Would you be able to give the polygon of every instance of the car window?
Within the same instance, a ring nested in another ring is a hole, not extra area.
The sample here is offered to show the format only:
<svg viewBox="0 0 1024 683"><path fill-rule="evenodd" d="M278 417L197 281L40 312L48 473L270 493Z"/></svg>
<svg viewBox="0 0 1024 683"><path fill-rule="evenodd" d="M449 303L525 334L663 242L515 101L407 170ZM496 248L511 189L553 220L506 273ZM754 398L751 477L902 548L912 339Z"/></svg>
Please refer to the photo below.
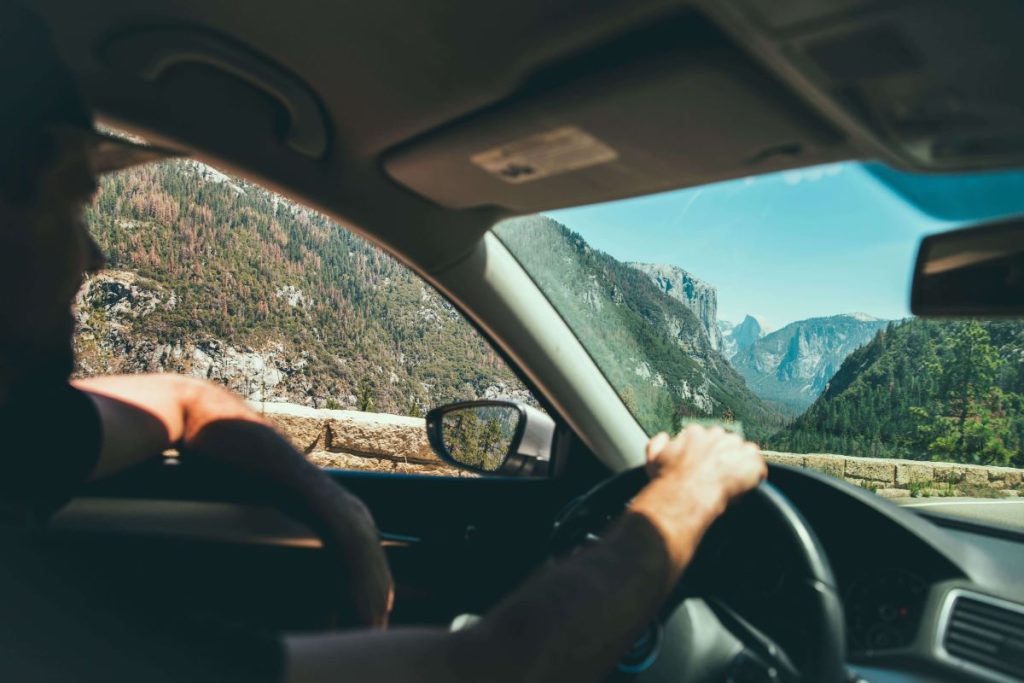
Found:
<svg viewBox="0 0 1024 683"><path fill-rule="evenodd" d="M510 398L536 404L529 391L455 308L405 267L379 249L317 213L195 161L183 160L136 168L103 178L88 218L93 235L108 257L107 269L88 278L78 296L76 345L79 376L115 373L176 372L213 380L244 396L316 463L328 467L425 474L459 474L434 457L427 440L423 417L434 405L479 398Z"/></svg>
<svg viewBox="0 0 1024 683"><path fill-rule="evenodd" d="M1024 172L928 176L903 173L875 165L850 162L770 174L640 198L509 219L494 229L565 319L647 433L673 432L690 421L722 422L760 442L774 461L818 469L909 505L949 506L965 498L1008 499L1024 494L1024 324L1018 320L920 320L909 315L909 286L920 237L979 220L1024 213ZM996 516L1024 527L1021 508L974 505L949 510Z"/></svg>

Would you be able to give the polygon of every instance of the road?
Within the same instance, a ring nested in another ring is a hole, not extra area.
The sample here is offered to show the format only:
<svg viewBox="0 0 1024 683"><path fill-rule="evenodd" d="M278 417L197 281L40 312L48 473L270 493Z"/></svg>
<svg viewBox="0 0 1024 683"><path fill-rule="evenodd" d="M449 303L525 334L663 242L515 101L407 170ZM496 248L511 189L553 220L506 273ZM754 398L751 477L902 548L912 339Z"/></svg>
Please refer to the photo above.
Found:
<svg viewBox="0 0 1024 683"><path fill-rule="evenodd" d="M932 512L953 515L984 523L994 523L1024 531L1024 498L995 500L970 498L903 498L892 500L897 504L923 512Z"/></svg>

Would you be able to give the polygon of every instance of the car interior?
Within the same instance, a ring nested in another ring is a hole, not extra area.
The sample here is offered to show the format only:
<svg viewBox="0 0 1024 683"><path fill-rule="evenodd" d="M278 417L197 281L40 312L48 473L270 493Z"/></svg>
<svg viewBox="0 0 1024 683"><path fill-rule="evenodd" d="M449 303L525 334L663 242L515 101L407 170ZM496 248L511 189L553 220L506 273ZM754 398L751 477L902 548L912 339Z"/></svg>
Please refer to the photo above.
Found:
<svg viewBox="0 0 1024 683"><path fill-rule="evenodd" d="M230 172L322 212L396 256L452 302L511 364L554 422L549 466L532 472L453 479L332 470L331 476L367 503L377 521L398 586L393 624L449 625L459 614L481 615L549 560L596 535L641 486L645 434L564 321L490 229L502 218L841 160L878 160L897 169L936 173L1024 166L1024 90L1014 86L1024 64L1024 5L1012 1L736 0L656 0L324 3L313 0L237 3L185 0L67 2L32 0L102 122ZM1024 534L899 508L864 490L816 472L772 465L768 486L740 503L715 527L659 619L624 658L612 680L1024 681ZM273 507L274 492L221 467L184 458L148 464L93 485L54 517L49 550L57 561L158 614L284 632L332 629L349 621L326 589L336 565L310 531ZM563 146L535 163L506 163L500 149L526 150L546 134ZM879 611L893 606L910 614L896 629L879 623Z"/></svg>

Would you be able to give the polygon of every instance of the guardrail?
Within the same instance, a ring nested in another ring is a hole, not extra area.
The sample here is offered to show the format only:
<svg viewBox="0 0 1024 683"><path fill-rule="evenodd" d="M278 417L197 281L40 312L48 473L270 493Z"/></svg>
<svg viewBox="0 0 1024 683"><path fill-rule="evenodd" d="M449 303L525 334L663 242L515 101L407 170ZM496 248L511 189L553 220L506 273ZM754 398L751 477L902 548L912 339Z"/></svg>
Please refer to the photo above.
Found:
<svg viewBox="0 0 1024 683"><path fill-rule="evenodd" d="M325 467L411 473L471 476L441 462L429 447L423 418L354 411L318 409L287 403L253 403L256 408L316 464ZM957 495L999 497L1024 495L1024 469L951 463L871 458L831 454L795 454L768 451L764 454L769 461L818 470L872 490L886 497L917 496L953 496Z"/></svg>

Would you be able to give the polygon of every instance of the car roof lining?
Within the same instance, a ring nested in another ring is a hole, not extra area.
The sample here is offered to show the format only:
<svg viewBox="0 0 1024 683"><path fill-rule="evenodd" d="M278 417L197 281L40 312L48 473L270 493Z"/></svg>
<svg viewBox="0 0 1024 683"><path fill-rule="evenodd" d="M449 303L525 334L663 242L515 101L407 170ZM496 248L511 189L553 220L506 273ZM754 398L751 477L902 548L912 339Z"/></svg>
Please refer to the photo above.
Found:
<svg viewBox="0 0 1024 683"><path fill-rule="evenodd" d="M976 99L983 122L973 129L957 118L943 158L915 157L915 150L936 151L920 131L873 119L885 116L884 97L909 98L944 74L970 84L971 65L989 66L997 76L1019 67L1018 50L999 64L967 52L960 67L931 54L956 22L966 26L960 42L998 36L1000 13L1018 11L995 0L972 7L979 18L963 23L954 2L939 2L934 10L914 2L875 3L868 0L725 0L682 2L667 0L523 0L345 3L293 0L288 5L252 0L241 13L236 4L189 0L99 0L90 4L34 0L66 61L73 67L102 119L254 181L322 211L381 244L422 273L439 272L465 256L490 224L510 214L611 199L842 158L878 158L909 168L1008 164L1018 157L992 158L991 145L1017 121L1016 99L991 102L995 87L990 82ZM116 39L159 28L185 30L236 45L310 94L322 109L326 152L315 158L288 143L293 111L256 78L243 78L215 63L184 63L149 82L104 52ZM608 144L619 156L613 161L518 184L504 183L468 161L474 153L563 126L575 126ZM860 57L849 38L867 31L869 47L888 50L872 71L849 69ZM871 29L888 28L872 43Z"/></svg>

